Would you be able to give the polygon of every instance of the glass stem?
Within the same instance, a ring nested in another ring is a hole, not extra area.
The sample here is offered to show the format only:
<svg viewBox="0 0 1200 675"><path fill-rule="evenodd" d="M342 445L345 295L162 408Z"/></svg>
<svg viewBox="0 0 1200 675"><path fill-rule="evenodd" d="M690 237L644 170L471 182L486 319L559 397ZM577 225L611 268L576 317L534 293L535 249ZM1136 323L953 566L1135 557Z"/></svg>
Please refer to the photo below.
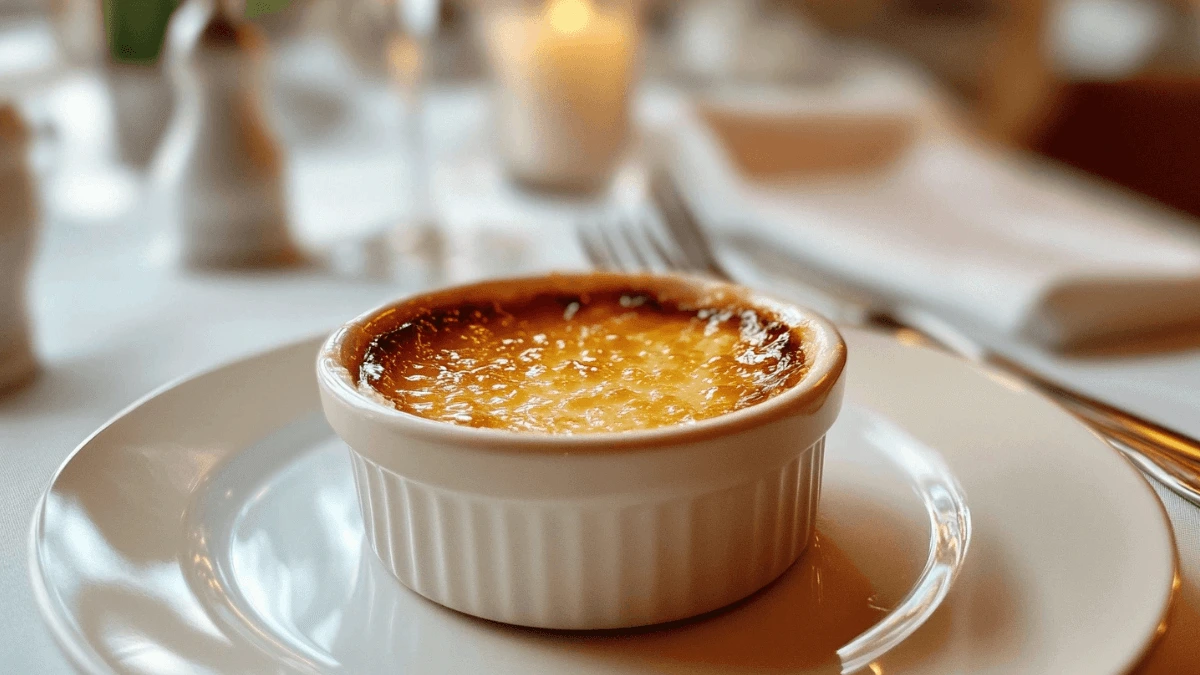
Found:
<svg viewBox="0 0 1200 675"><path fill-rule="evenodd" d="M426 82L425 63L431 41L424 36L414 41L417 51L416 62L407 91L407 142L411 167L411 199L413 219L420 227L432 227L433 218L431 160L426 121Z"/></svg>

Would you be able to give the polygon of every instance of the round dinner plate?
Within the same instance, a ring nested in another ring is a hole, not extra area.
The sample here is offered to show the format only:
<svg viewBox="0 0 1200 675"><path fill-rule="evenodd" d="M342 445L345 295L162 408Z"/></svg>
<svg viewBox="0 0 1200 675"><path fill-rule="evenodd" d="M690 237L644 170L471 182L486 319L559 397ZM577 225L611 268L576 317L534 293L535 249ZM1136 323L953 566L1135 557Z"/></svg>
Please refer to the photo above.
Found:
<svg viewBox="0 0 1200 675"><path fill-rule="evenodd" d="M1158 634L1172 595L1176 555L1166 515L1147 483L1117 453L1042 397L954 359L869 332L846 331L850 352L846 409L828 436L817 539L799 562L768 588L733 607L693 620L633 631L574 633L524 629L478 620L440 607L400 587L365 546L347 451L320 418L313 365L319 340L306 341L228 365L156 392L128 409L82 444L59 471L35 513L30 546L31 579L45 618L65 653L84 672L151 673L700 673L838 673L857 665L872 673L1022 673L1116 675L1133 667ZM868 651L857 637L863 632L878 639Z"/></svg>

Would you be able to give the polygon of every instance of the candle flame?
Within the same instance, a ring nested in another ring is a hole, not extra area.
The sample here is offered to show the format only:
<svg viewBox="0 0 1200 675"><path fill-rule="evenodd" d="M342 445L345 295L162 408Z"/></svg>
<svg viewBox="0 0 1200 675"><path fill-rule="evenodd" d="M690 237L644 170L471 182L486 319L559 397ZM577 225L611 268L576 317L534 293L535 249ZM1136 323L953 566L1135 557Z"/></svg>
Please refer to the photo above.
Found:
<svg viewBox="0 0 1200 675"><path fill-rule="evenodd" d="M552 0L547 7L546 14L549 24L557 31L568 34L573 34L582 31L591 20L594 10L589 0Z"/></svg>

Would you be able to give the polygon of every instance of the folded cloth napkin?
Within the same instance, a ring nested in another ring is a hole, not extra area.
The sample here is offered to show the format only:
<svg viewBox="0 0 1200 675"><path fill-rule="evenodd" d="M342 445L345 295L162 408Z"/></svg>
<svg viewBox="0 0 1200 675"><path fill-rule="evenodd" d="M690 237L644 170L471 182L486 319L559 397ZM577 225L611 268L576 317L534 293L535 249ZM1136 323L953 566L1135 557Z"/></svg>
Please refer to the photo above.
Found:
<svg viewBox="0 0 1200 675"><path fill-rule="evenodd" d="M693 108L674 122L662 145L663 160L702 222L719 237L753 239L811 271L832 275L895 302L908 302L992 332L1059 350L1200 321L1200 226L1112 191L1093 188L1057 169L1011 156L946 130L915 133L906 149L884 164L836 174L749 175L739 157L776 151L798 152L796 144L744 131L721 135ZM729 148L741 138L755 138L755 149ZM837 143L818 143L813 151L837 154ZM864 121L864 133L895 126ZM822 166L820 158L791 163L801 167ZM895 143L894 128L881 136L881 142ZM854 139L841 118L838 134ZM788 165L786 161L758 161L761 166ZM861 154L863 138L856 138L854 151ZM820 128L801 132L820 137ZM827 164L839 167L835 156Z"/></svg>

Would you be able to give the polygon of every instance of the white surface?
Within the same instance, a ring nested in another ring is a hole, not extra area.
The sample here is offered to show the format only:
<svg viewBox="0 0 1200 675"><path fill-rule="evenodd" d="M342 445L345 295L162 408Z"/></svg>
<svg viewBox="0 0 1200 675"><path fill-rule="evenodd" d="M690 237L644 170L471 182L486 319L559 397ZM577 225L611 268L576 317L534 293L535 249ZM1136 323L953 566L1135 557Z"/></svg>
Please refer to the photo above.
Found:
<svg viewBox="0 0 1200 675"><path fill-rule="evenodd" d="M1200 321L1200 236L1181 232L1179 218L1087 192L1053 174L1033 175L1028 168L993 149L916 117L916 139L895 163L851 175L797 177L770 183L749 179L737 169L718 138L693 116L682 112L672 122L672 168L704 221L725 234L757 237L791 257L797 266L816 268L884 294L975 321L1002 335L1058 348L1092 340Z"/></svg>
<svg viewBox="0 0 1200 675"><path fill-rule="evenodd" d="M5 97L43 85L49 79L60 74L63 67L63 57L59 52L54 31L49 23L31 13L25 16L9 16L0 21L0 97Z"/></svg>
<svg viewBox="0 0 1200 675"><path fill-rule="evenodd" d="M402 590L365 554L346 452L317 418L312 340L222 368L145 399L83 445L53 482L32 534L34 577L60 638L82 666L100 658L119 672L391 672L406 665L418 672L709 672L701 660L722 652L700 649L654 650L661 633L621 640L616 650L593 637L524 631L445 612ZM914 493L928 476L927 454L939 455L970 495L975 549L942 606L910 640L873 663L874 672L932 675L973 672L1117 675L1136 662L1166 609L1174 572L1173 542L1162 509L1146 483L1119 456L1059 410L1033 394L990 379L959 361L877 335L851 331L846 336L855 360L847 370L849 409L831 431L820 526L876 588L879 602L891 606L923 566L930 516ZM769 641L787 639L769 592L728 613L669 632L733 646L749 627ZM809 668L780 664L784 673L829 673L826 663ZM1076 469L1083 462L1093 470L1080 482ZM930 385L913 391L914 378L923 376ZM842 606L820 606L834 620ZM1048 458L1042 449L1050 443L1059 451Z"/></svg>

